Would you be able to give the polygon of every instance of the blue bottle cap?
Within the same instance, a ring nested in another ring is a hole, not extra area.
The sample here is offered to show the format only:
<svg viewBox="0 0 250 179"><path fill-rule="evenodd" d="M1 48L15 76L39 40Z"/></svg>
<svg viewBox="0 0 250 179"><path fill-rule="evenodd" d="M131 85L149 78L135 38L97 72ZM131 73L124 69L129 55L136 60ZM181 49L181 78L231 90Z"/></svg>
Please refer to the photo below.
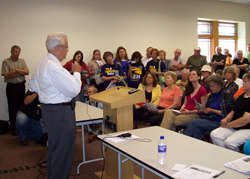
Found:
<svg viewBox="0 0 250 179"><path fill-rule="evenodd" d="M160 139L164 139L164 136L160 136Z"/></svg>

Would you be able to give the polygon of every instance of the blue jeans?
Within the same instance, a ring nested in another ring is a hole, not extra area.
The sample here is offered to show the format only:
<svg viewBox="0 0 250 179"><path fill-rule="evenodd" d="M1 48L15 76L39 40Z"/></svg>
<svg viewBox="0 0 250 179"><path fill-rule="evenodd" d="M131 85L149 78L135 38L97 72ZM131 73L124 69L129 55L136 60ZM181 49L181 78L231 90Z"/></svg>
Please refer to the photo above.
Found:
<svg viewBox="0 0 250 179"><path fill-rule="evenodd" d="M250 155L250 140L244 144L244 154L249 155Z"/></svg>
<svg viewBox="0 0 250 179"><path fill-rule="evenodd" d="M25 140L23 139L27 138L25 137L34 139L39 140L41 137L45 132L44 124L43 124L42 120L35 120L30 118L24 113L20 111L18 111L16 117L16 127L18 132L19 138L20 141Z"/></svg>
<svg viewBox="0 0 250 179"><path fill-rule="evenodd" d="M204 119L196 118L198 119L193 119L189 125L188 126L188 127L184 132L185 135L198 139L202 139L202 134L203 136L204 132L208 131L209 133L213 130L219 127L220 127L220 122L215 120L216 121L213 121L208 119Z"/></svg>

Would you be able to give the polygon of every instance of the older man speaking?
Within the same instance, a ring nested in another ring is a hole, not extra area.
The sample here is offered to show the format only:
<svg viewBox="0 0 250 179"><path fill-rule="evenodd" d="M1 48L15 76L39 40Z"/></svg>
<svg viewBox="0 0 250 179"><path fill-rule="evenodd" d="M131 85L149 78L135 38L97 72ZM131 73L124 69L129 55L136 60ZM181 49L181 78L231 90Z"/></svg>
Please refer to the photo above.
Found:
<svg viewBox="0 0 250 179"><path fill-rule="evenodd" d="M64 179L69 178L73 161L75 141L76 124L75 123L74 101L72 99L79 94L81 87L80 73L81 69L80 65L76 62L72 65L73 75L70 74L67 70L62 67L60 62L65 59L68 51L68 44L67 35L57 32L47 35L46 46L48 53L38 64L35 72L33 76L35 83L30 84L30 87L37 90L41 104L42 102L42 117L48 132L48 150L47 173L48 179L53 178L57 178Z"/></svg>

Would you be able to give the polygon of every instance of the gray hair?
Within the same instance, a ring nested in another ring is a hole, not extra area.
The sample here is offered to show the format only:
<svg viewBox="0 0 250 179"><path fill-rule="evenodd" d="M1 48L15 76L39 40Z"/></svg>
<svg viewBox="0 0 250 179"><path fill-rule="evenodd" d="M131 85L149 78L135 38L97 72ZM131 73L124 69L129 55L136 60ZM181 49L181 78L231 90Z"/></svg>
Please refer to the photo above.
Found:
<svg viewBox="0 0 250 179"><path fill-rule="evenodd" d="M66 40L68 39L67 35L61 32L55 32L51 34L50 34L47 36L46 45L47 50L50 51L54 50L55 47L59 45L64 45L65 43L65 38Z"/></svg>
<svg viewBox="0 0 250 179"><path fill-rule="evenodd" d="M91 86L87 89L93 88L93 92L96 93L98 93L98 89L96 87L92 86Z"/></svg>
<svg viewBox="0 0 250 179"><path fill-rule="evenodd" d="M16 45L13 45L11 48L11 52L15 50L13 49L17 49L21 51L21 50L20 46Z"/></svg>
<svg viewBox="0 0 250 179"><path fill-rule="evenodd" d="M238 53L241 53L243 56L243 51L241 50L237 50L236 53L237 59L238 57Z"/></svg>
<svg viewBox="0 0 250 179"><path fill-rule="evenodd" d="M217 85L221 87L222 88L224 84L223 77L221 75L217 74L213 75L212 75L207 79L207 83L210 84L212 82Z"/></svg>
<svg viewBox="0 0 250 179"><path fill-rule="evenodd" d="M199 47L195 47L194 50L201 50L201 48Z"/></svg>
<svg viewBox="0 0 250 179"><path fill-rule="evenodd" d="M217 51L217 49L222 47L218 46L215 48L216 53Z"/></svg>
<svg viewBox="0 0 250 179"><path fill-rule="evenodd" d="M181 72L181 74L186 71L190 74L190 71L188 69L184 68Z"/></svg>

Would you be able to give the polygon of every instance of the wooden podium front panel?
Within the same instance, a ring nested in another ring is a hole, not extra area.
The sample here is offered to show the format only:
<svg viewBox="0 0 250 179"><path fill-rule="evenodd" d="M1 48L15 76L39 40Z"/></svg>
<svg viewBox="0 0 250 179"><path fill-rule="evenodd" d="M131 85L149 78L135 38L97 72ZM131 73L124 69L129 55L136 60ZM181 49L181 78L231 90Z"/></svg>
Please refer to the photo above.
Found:
<svg viewBox="0 0 250 179"><path fill-rule="evenodd" d="M107 115L111 117L110 121L117 125L117 132L128 130L133 130L133 104L145 101L145 91L140 90L132 94L127 93L134 88L128 88L120 86L119 87L115 87L105 91L96 94L91 96L90 99L98 102L103 103L103 119L105 120ZM105 175L107 178L118 179L118 154L114 151L110 149L105 152ZM122 179L133 179L134 166L132 162L128 160L121 165L121 173Z"/></svg>
<svg viewBox="0 0 250 179"><path fill-rule="evenodd" d="M114 87L108 90L106 90L91 96L90 99L92 101L96 101L101 103L104 105L109 105L111 110L112 109L113 109L122 107L135 104L135 103L139 103L145 101L145 92L142 90L140 90L132 94L128 94L128 91L132 90L134 88L128 88L121 86L117 86L119 87Z"/></svg>

